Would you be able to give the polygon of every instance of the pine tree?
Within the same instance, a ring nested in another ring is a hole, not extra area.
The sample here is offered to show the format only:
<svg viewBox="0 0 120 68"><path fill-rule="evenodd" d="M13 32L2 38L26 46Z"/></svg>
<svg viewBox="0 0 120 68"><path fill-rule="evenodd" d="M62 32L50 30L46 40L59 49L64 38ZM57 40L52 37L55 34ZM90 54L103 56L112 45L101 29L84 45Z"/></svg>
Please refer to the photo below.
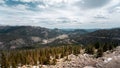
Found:
<svg viewBox="0 0 120 68"><path fill-rule="evenodd" d="M85 49L85 53L92 54L94 54L95 50L94 46L90 45L88 45Z"/></svg>
<svg viewBox="0 0 120 68"><path fill-rule="evenodd" d="M104 56L103 55L103 49L104 48L100 47L97 52L96 58Z"/></svg>
<svg viewBox="0 0 120 68"><path fill-rule="evenodd" d="M7 57L3 51L1 54L1 66L2 68L6 68L9 67L9 64L7 60Z"/></svg>
<svg viewBox="0 0 120 68"><path fill-rule="evenodd" d="M97 41L94 45L94 46L97 50L100 46L100 43L98 42Z"/></svg>

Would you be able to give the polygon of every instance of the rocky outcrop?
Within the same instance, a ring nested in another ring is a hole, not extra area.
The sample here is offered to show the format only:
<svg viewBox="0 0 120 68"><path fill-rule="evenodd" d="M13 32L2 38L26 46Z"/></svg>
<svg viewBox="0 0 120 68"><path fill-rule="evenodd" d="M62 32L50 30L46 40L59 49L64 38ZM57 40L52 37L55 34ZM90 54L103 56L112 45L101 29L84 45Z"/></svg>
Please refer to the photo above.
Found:
<svg viewBox="0 0 120 68"><path fill-rule="evenodd" d="M46 44L51 43L59 39L62 40L68 38L68 35L66 34L62 34L64 35L60 35L54 38L44 39L42 40L42 44Z"/></svg>
<svg viewBox="0 0 120 68"><path fill-rule="evenodd" d="M41 40L41 38L40 37L32 36L31 39L33 42L40 42Z"/></svg>
<svg viewBox="0 0 120 68"><path fill-rule="evenodd" d="M96 58L95 59L93 55L85 54L81 54L77 55L77 56L72 54L67 56L68 57L60 58L62 59L57 59L57 61L56 65L39 65L35 66L29 65L25 65L21 67L18 68L120 68L120 46L118 46L118 47L111 51L108 51L104 53L103 57Z"/></svg>
<svg viewBox="0 0 120 68"><path fill-rule="evenodd" d="M70 55L69 56L62 59L58 60L60 62L57 62L57 64L53 66L52 65L48 66L43 66L43 68L84 68L82 67L89 68L85 66L90 66L88 67L93 66L96 64L96 60L95 57L94 59L92 55L84 54L80 54L77 56L76 56L72 54Z"/></svg>
<svg viewBox="0 0 120 68"><path fill-rule="evenodd" d="M41 68L120 68L120 46L115 49L114 50L105 52L103 57L98 58L94 58L94 56L92 55L84 54L80 54L77 56L76 56L72 54L67 57L61 59L59 59L56 65L48 65L50 66L45 65ZM67 61L66 59L67 58Z"/></svg>
<svg viewBox="0 0 120 68"><path fill-rule="evenodd" d="M98 61L96 65L96 68L120 68L120 46L119 46L111 52L109 51L105 52L103 57L98 58L98 60L96 61Z"/></svg>

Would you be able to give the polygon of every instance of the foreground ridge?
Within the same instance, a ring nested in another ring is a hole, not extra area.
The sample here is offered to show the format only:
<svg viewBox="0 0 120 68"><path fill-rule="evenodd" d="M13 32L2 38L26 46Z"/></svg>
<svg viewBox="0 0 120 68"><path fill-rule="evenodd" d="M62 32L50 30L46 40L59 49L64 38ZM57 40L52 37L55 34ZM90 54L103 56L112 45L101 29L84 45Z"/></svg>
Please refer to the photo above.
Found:
<svg viewBox="0 0 120 68"><path fill-rule="evenodd" d="M29 67L33 68L119 68L120 66L120 46L118 46L118 47L110 51L108 51L104 52L104 55L102 57L96 58L92 55L86 54L78 54L77 56L72 54L71 54L66 57L59 59L57 59L57 61L56 65L44 65L32 66ZM23 67L17 67L20 68L30 68L24 65Z"/></svg>

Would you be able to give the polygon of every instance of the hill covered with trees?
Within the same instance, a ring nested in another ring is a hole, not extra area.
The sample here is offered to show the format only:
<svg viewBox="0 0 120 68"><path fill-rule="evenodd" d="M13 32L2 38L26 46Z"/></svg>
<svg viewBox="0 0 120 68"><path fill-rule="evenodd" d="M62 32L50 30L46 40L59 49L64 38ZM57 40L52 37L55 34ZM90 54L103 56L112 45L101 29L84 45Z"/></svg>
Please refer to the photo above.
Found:
<svg viewBox="0 0 120 68"><path fill-rule="evenodd" d="M111 29L107 29L93 30L93 29L89 31L86 29L75 29L71 30L57 29L50 29L41 27L25 26L0 26L0 63L2 68L6 68L10 67L17 68L18 66L29 65L55 65L58 61L59 59L64 58L65 58L65 60L69 61L68 57L67 56L72 54L77 56L77 55L86 53L90 55L93 55L93 58L97 58L96 59L103 56L104 52L113 50L115 48L120 45L120 30L119 28Z"/></svg>

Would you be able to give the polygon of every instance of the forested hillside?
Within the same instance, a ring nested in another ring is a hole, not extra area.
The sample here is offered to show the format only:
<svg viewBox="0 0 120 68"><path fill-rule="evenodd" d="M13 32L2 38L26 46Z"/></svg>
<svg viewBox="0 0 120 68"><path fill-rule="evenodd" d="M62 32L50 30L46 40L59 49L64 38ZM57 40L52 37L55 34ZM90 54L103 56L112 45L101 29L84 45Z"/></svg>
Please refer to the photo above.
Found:
<svg viewBox="0 0 120 68"><path fill-rule="evenodd" d="M119 28L111 29L93 30L89 31L85 29L64 30L62 29L50 29L41 27L25 26L1 26L0 29L0 63L2 67L3 68L11 67L16 68L19 66L30 65L55 65L58 61L59 59L64 58L65 58L66 61L69 61L67 56L73 54L77 56L79 54L84 54L86 53L94 56L92 57L98 59L96 58L102 57L104 52L113 50L115 48L120 45L120 30Z"/></svg>

